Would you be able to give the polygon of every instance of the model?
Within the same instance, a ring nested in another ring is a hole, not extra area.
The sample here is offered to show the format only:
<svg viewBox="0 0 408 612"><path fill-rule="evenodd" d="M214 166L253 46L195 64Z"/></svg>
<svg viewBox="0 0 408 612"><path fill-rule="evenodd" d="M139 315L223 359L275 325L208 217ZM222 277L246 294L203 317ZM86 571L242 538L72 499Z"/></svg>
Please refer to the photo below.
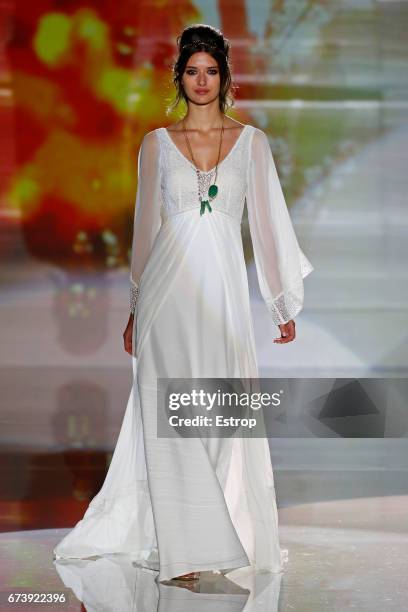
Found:
<svg viewBox="0 0 408 612"><path fill-rule="evenodd" d="M295 339L295 317L303 306L303 278L314 269L299 246L285 202L267 136L260 128L239 123L226 115L232 82L229 64L229 42L218 29L202 24L188 26L178 38L179 55L173 69L178 99L185 98L188 109L182 120L170 126L158 128L144 135L139 151L137 188L130 278L131 314L124 335L124 347L132 356L134 379L123 423L105 482L80 521L54 549L55 556L82 558L110 553L129 553L139 565L158 571L158 580L199 578L199 571L218 570L225 574L246 566L273 572L281 572L285 552L279 547L278 518L272 467L267 439L246 437L170 438L157 436L157 378L258 378L258 370L245 261L241 233L241 221L246 201L256 267L262 296L281 334L273 342L286 343Z"/></svg>

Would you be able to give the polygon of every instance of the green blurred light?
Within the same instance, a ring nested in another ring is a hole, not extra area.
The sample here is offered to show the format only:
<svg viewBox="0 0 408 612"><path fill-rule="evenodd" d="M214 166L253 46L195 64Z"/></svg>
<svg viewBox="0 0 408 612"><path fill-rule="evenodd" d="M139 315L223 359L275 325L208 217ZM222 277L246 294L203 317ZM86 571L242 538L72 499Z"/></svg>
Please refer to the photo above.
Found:
<svg viewBox="0 0 408 612"><path fill-rule="evenodd" d="M128 96L130 88L130 84L132 75L129 71L123 69L111 67L102 72L99 84L99 90L103 97L110 100L119 112L124 112L128 111Z"/></svg>
<svg viewBox="0 0 408 612"><path fill-rule="evenodd" d="M80 25L78 30L79 36L88 41L94 49L101 49L106 44L107 38L107 28L105 23L89 12L85 12L87 13L81 16Z"/></svg>
<svg viewBox="0 0 408 612"><path fill-rule="evenodd" d="M131 55L132 51L133 53L133 48L129 45L127 45L123 43L118 43L117 46L118 51L123 55Z"/></svg>
<svg viewBox="0 0 408 612"><path fill-rule="evenodd" d="M115 234L109 230L107 229L102 232L102 237L105 243L106 242L108 244L114 244L117 242L117 238Z"/></svg>
<svg viewBox="0 0 408 612"><path fill-rule="evenodd" d="M16 207L20 207L27 211L26 203L33 203L39 198L40 190L37 182L28 176L18 176L15 180L8 197L11 204Z"/></svg>
<svg viewBox="0 0 408 612"><path fill-rule="evenodd" d="M48 13L41 18L39 22L38 28L33 41L33 47L38 57L45 63L49 65L56 65L67 50L69 45L69 41L72 24L71 19L65 15L60 13Z"/></svg>

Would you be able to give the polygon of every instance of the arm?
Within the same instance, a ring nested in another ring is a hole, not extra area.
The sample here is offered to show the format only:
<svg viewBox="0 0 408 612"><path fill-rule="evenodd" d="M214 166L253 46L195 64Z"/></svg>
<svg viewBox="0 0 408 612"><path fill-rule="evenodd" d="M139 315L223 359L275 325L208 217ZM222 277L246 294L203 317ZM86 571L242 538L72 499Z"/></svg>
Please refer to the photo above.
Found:
<svg viewBox="0 0 408 612"><path fill-rule="evenodd" d="M313 267L300 248L294 230L284 197L267 136L262 130L256 129L253 135L246 198L249 224L260 291L274 322L280 326L291 321L294 329L293 319L303 307L304 295L303 278L313 271Z"/></svg>
<svg viewBox="0 0 408 612"><path fill-rule="evenodd" d="M159 159L159 144L156 134L153 130L145 135L140 146L138 157L138 182L135 207L132 249L130 268L130 308L131 314L135 313L139 292L140 280L149 257L155 239L161 225L160 206L161 201Z"/></svg>

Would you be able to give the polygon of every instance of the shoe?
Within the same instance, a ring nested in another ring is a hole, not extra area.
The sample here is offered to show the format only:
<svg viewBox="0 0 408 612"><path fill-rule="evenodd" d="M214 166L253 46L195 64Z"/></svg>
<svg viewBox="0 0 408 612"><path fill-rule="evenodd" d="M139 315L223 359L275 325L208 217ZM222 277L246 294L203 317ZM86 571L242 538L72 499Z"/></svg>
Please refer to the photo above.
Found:
<svg viewBox="0 0 408 612"><path fill-rule="evenodd" d="M174 581L188 582L198 580L200 576L200 572L192 572L187 574L186 574L172 578L171 580Z"/></svg>

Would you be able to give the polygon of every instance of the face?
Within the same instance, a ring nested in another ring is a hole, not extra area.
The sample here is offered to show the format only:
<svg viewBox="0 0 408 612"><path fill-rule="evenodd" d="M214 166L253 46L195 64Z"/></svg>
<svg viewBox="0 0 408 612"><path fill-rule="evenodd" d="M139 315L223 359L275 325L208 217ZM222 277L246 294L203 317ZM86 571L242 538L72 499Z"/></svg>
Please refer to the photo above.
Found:
<svg viewBox="0 0 408 612"><path fill-rule="evenodd" d="M188 61L182 78L182 82L187 98L197 104L207 104L218 97L220 89L220 77L219 68L216 60L209 54L205 52L198 52L191 55Z"/></svg>

